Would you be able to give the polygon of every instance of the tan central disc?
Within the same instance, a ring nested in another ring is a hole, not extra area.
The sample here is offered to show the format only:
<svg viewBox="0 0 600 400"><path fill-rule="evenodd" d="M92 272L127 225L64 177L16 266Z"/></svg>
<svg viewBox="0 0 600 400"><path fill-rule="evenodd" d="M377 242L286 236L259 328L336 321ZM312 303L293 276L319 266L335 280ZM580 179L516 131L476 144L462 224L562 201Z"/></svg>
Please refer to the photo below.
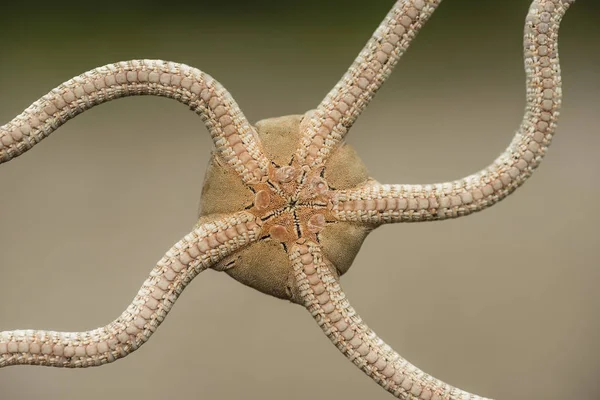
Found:
<svg viewBox="0 0 600 400"><path fill-rule="evenodd" d="M263 238L222 261L219 266L239 282L276 297L296 301L292 288L292 270L287 252L297 239L307 239L319 242L336 275L347 271L369 230L365 227L346 222L335 222L326 216L328 212L326 203L313 206L319 199L323 200L333 191L351 188L364 184L368 178L365 166L351 147L343 144L331 153L322 171L310 171L306 166L292 167L292 159L299 143L302 115L293 115L265 120L256 123L256 129L265 154L275 165L268 182L251 189L242 183L235 172L220 163L218 158L213 155L207 170L201 197L199 223L207 222L217 216L248 209L263 220ZM296 200L292 198L293 191L302 175L299 170L305 171L306 181Z"/></svg>

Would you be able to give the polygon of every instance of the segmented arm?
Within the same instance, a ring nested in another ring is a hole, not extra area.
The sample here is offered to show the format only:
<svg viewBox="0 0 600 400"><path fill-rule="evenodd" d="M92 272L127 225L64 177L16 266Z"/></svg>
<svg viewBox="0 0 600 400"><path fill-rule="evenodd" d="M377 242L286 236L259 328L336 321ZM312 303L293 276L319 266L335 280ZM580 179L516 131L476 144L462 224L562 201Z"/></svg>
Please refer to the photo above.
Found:
<svg viewBox="0 0 600 400"><path fill-rule="evenodd" d="M389 346L382 341L361 319L350 305L336 278L323 258L320 248L314 243L296 244L290 255L300 296L306 307L329 338L344 355L381 386L398 398L405 400L485 400L485 398L459 390L425 373L405 360Z"/></svg>
<svg viewBox="0 0 600 400"><path fill-rule="evenodd" d="M148 340L165 318L177 299L189 282L202 271L214 265L224 257L254 241L260 237L260 223L249 213L241 212L198 227L173 246L158 263L142 286L137 295L121 316L106 326L86 332L60 332L37 330L20 330L0 332L0 367L12 365L35 365L76 368L104 365L126 356L137 349Z"/></svg>
<svg viewBox="0 0 600 400"><path fill-rule="evenodd" d="M107 65L91 70L62 84L34 103L21 114L0 128L0 163L6 162L29 150L63 124L77 115L99 104L122 97L137 95L152 95L172 98L187 105L202 118L212 137L218 153L226 164L234 168L246 183L254 183L267 175L268 161L262 152L258 137L232 97L226 89L210 76L199 70L186 65L158 60L135 60Z"/></svg>
<svg viewBox="0 0 600 400"><path fill-rule="evenodd" d="M561 19L574 0L537 0L532 3L526 19L524 38L524 54L527 83L527 105L523 121L512 142L504 152L486 169L457 181L426 185L384 185L373 183L357 189L338 192L335 196L334 205L335 215L341 220L375 223L434 220L458 217L485 209L503 199L524 183L543 159L555 131L561 102L561 78L557 43Z"/></svg>
<svg viewBox="0 0 600 400"><path fill-rule="evenodd" d="M366 107L376 92L385 81L420 29L442 1L440 0L398 0L343 77L313 112L302 137L296 157L300 164L321 165L330 153L344 137L358 116Z"/></svg>

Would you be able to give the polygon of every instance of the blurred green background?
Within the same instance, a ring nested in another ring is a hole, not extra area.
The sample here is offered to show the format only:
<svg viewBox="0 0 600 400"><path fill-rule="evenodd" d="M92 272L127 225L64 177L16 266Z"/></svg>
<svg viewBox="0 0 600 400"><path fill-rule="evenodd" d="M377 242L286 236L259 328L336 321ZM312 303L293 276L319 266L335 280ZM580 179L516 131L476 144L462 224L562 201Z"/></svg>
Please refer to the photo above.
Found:
<svg viewBox="0 0 600 400"><path fill-rule="evenodd" d="M526 185L494 208L470 217L438 223L384 226L369 236L351 271L341 280L351 301L369 325L401 354L431 374L461 388L498 399L596 400L600 391L600 290L598 175L600 171L600 3L578 0L564 19L560 39L564 98L559 130L546 161ZM211 142L199 118L174 101L156 98L128 98L95 108L60 129L32 151L0 169L0 329L86 330L110 322L126 307L157 259L193 225ZM59 83L99 65L135 58L158 58L186 63L208 72L229 89L251 121L313 109L339 79L388 10L393 1L272 1L101 3L12 3L0 25L0 120L7 121ZM193 282L150 342L131 356L103 368L78 370L19 367L0 369L0 399L36 399L232 399L383 399L392 398L341 356L303 308L264 296L210 270ZM525 95L520 36L529 1L489 1L445 0L349 135L374 177L384 183L427 183L459 178L486 166L509 143L522 115Z"/></svg>

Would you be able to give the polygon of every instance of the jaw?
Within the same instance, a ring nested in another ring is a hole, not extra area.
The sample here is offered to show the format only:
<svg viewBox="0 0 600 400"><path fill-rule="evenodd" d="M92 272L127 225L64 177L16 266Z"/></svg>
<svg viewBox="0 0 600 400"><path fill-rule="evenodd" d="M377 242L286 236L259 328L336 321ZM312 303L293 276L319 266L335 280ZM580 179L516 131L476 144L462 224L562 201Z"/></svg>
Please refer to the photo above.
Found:
<svg viewBox="0 0 600 400"><path fill-rule="evenodd" d="M290 264L288 251L299 240L315 240L322 245L324 255L330 262L329 268L337 276L344 274L349 269L365 238L373 227L346 222L339 222L330 216L329 210L322 206L319 210L312 210L307 207L298 210L301 217L303 226L310 226L309 220L315 213L322 212L326 216L324 226L316 233L311 233L308 228L302 229L303 235L294 234L282 241L268 232L277 221L264 220L263 225L263 235L260 240L222 260L216 269L223 270L236 280L263 293L295 302L301 302L294 285L293 269ZM205 175L200 203L198 224L209 222L221 215L248 209L252 212L257 190L244 184L230 167L222 164L214 153ZM303 126L304 115L291 115L259 121L255 127L263 147L263 151L277 168L294 164L293 156L298 146ZM317 175L321 176L328 184L330 193L363 185L369 180L366 168L354 150L344 143L333 152Z"/></svg>

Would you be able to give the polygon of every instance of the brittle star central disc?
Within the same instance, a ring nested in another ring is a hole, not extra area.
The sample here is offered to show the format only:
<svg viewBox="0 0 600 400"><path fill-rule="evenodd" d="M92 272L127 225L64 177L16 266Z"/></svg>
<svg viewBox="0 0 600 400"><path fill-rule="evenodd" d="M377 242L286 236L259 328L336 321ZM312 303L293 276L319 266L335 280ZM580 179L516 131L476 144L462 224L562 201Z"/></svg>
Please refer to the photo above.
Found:
<svg viewBox="0 0 600 400"><path fill-rule="evenodd" d="M217 269L222 269L239 281L264 293L296 302L302 302L296 294L293 272L289 262L289 252L295 243L313 242L321 244L324 252L331 263L331 270L337 277L348 270L364 239L370 230L368 226L339 221L334 214L335 191L357 187L368 182L367 170L355 151L348 145L339 146L323 165L310 166L298 163L294 156L311 113L304 115L295 115L259 121L255 127L266 156L271 162L268 174L259 183L245 184L240 180L237 174L221 162L217 154L213 155L206 176L202 193L199 226L224 214L248 210L262 223L262 235L259 241L222 260Z"/></svg>
<svg viewBox="0 0 600 400"><path fill-rule="evenodd" d="M508 148L485 169L454 181L426 184L382 184L368 178L366 169L354 151L344 143L344 137L391 72L413 38L442 0L398 0L350 68L314 111L305 114L264 120L252 127L226 89L206 73L183 64L158 60L131 60L96 68L68 81L48 93L0 129L0 164L9 161L29 150L64 123L93 106L122 97L138 95L164 96L182 102L202 117L215 146L203 187L199 220L195 228L165 253L126 310L112 322L90 331L60 332L41 330L0 331L0 367L26 364L76 368L103 365L128 355L145 343L160 325L185 287L201 272L209 268L225 271L237 280L264 293L303 304L329 338L344 355L381 386L402 400L486 400L433 378L400 356L363 322L346 297L337 279L349 268L369 230L386 223L444 220L468 215L494 205L520 187L538 167L555 132L562 95L557 41L560 21L573 0L533 0L524 28L524 51L527 82L527 107L520 127Z"/></svg>

